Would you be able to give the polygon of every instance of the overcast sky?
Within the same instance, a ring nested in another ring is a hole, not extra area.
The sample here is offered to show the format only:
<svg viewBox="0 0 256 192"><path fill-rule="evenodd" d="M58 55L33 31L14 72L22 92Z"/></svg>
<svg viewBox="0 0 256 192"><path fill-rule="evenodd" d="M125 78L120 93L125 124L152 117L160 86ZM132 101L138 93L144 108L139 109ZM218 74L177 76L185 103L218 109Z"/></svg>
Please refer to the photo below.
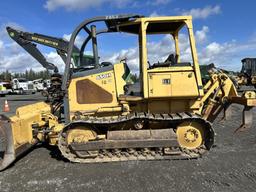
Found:
<svg viewBox="0 0 256 192"><path fill-rule="evenodd" d="M9 38L4 27L10 26L27 31L40 33L64 38L68 39L76 26L85 19L96 16L129 13L136 13L148 16L185 15L193 15L194 28L200 64L205 64L214 63L218 66L230 70L240 70L241 65L240 62L243 57L256 57L256 25L254 21L256 19L255 12L256 2L252 1L238 1L227 0L223 1L219 0L214 1L208 0L147 0L143 1L139 0L36 0L11 0L0 2L0 71L8 69L13 72L18 72L32 68L39 71L43 68L36 61L14 42ZM129 66L135 72L138 68L138 61L137 40L135 36L121 34L109 35L101 35L98 40L100 52L101 61L108 60L114 62L126 58ZM148 53L150 62L155 62L159 60L163 60L173 49L173 45L168 35L149 38L148 45ZM56 63L63 70L63 63L55 50L39 46L49 61ZM188 39L185 32L182 32L180 41L184 60L188 59L189 55Z"/></svg>

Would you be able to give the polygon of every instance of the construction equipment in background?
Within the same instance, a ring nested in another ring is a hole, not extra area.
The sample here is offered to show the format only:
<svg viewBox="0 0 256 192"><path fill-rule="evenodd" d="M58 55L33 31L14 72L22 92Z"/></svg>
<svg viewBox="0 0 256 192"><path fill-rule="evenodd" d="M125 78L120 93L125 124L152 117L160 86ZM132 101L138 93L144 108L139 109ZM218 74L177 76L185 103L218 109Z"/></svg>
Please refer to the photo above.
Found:
<svg viewBox="0 0 256 192"><path fill-rule="evenodd" d="M239 96L232 81L225 73L218 71L212 73L209 81L203 87L198 61L191 16L145 17L138 15L113 15L88 19L79 24L72 34L69 42L61 88L63 96L58 102L41 102L18 108L14 117L0 116L0 136L3 140L2 159L0 166L1 171L7 167L22 153L38 143L44 143L57 146L64 157L72 162L87 163L135 160L182 159L198 158L210 150L214 142L214 131L212 127L212 123L224 108L225 113L232 102L244 105L243 116L243 121L238 131L244 130L252 125L252 109L256 104L256 95L255 91L249 91ZM133 34L138 38L139 50L139 89L131 94L125 92L127 85L125 81L129 67L125 60L115 64L106 61L100 62L98 54L97 38L100 33L114 33L116 32ZM147 36L153 34L171 34L175 47L175 54L170 53L166 60L151 64L147 54ZM70 65L76 39L82 30L87 34L79 54L80 64L86 46L91 38L92 42L94 63L92 68L88 70L80 66ZM184 28L187 28L193 62L181 62L181 58L179 46L179 35ZM101 27L106 26L103 30L96 30L96 21Z"/></svg>
<svg viewBox="0 0 256 192"><path fill-rule="evenodd" d="M7 31L10 37L15 41L44 67L48 70L53 70L54 74L51 77L51 82L52 86L48 89L43 91L43 95L49 98L58 100L62 98L60 93L61 87L61 81L62 75L58 73L59 70L56 63L49 62L40 50L37 45L41 45L55 49L59 56L62 58L63 62L65 62L68 49L69 42L65 39L36 33L27 32L15 29L11 27L6 27ZM72 56L73 62L75 62L75 66L82 68L90 69L90 68L94 62L94 58L92 56L83 54L83 55L78 54L80 53L79 47L78 49L76 45L74 45ZM77 63L81 61L83 63ZM74 67L73 70L77 70Z"/></svg>
<svg viewBox="0 0 256 192"><path fill-rule="evenodd" d="M62 59L65 63L66 59L66 56L68 49L69 42L65 39L51 36L49 36L37 33L32 33L19 30L15 29L11 27L6 27L7 31L10 37L15 41L23 48L33 57L45 68L48 70L52 70L56 72L58 72L58 68L57 68L56 64L50 63L45 57L39 49L38 50L37 44L42 45L49 47L54 48L58 54ZM89 66L89 65L94 63L93 57L89 55L82 55L83 58L81 59L84 63L78 64L80 55L79 56L80 51L75 44L73 50L72 54L72 58L76 64L76 66Z"/></svg>
<svg viewBox="0 0 256 192"><path fill-rule="evenodd" d="M256 89L256 58L245 58L241 60L242 64L242 68L240 72L237 76L236 80L239 87L244 86L254 86Z"/></svg>
<svg viewBox="0 0 256 192"><path fill-rule="evenodd" d="M203 85L205 85L211 78L211 72L213 72L216 68L214 64L215 63L210 63L212 64L204 65L200 65L200 69L202 80Z"/></svg>
<svg viewBox="0 0 256 192"><path fill-rule="evenodd" d="M237 76L235 72L216 67L214 64L215 63L210 63L212 64L204 65L200 65L200 69L202 80L203 85L205 85L211 78L211 74L216 73L222 73L220 72L227 74L229 77L233 82L236 88L238 87L237 85L236 78Z"/></svg>

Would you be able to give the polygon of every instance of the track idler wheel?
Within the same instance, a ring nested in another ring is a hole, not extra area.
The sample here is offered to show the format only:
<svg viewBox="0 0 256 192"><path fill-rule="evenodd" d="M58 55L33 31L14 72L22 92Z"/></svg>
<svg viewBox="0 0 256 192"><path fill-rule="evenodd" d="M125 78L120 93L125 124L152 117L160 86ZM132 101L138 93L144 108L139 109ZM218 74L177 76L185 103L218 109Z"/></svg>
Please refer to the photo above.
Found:
<svg viewBox="0 0 256 192"><path fill-rule="evenodd" d="M195 149L199 147L203 144L205 136L204 130L201 124L196 122L184 122L178 126L176 132L179 145L184 148L189 149Z"/></svg>
<svg viewBox="0 0 256 192"><path fill-rule="evenodd" d="M79 127L78 125L78 127L71 129L67 132L67 138L66 136L67 144L69 145L73 143L85 143L96 139L97 137L97 133L94 131L88 128L82 127L83 126ZM81 151L77 151L78 150L74 151L74 153L81 158L90 158L97 157L98 155L98 151L85 151L87 150Z"/></svg>

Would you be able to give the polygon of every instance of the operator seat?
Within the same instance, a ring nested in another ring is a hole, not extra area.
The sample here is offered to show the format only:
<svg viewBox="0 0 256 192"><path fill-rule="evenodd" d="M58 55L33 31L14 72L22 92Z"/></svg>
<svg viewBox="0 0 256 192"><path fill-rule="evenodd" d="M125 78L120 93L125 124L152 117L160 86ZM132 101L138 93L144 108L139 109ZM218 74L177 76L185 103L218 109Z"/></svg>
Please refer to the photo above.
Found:
<svg viewBox="0 0 256 192"><path fill-rule="evenodd" d="M181 66L179 67L186 66L191 66L191 63L189 62L184 62L178 63L178 59L179 55L171 54L170 54L164 62L162 62L154 63L151 67L150 65L149 69L152 69L160 67L174 67Z"/></svg>

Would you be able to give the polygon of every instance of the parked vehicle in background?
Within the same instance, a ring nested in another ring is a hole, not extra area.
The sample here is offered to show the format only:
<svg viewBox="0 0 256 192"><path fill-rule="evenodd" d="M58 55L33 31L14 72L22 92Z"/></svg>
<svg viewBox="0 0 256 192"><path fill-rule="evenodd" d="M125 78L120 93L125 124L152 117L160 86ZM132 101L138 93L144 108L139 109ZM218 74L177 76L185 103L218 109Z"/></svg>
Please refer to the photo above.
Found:
<svg viewBox="0 0 256 192"><path fill-rule="evenodd" d="M7 93L8 95L8 91L7 91L5 86L4 88L4 85L1 81L0 84L0 97L4 97Z"/></svg>
<svg viewBox="0 0 256 192"><path fill-rule="evenodd" d="M46 79L45 81L44 79L44 85L43 83L44 88L45 89L41 92L42 96L47 97L47 101L49 98L48 99L49 96L49 92L53 91L52 90L52 86L51 88L52 82L50 79Z"/></svg>
<svg viewBox="0 0 256 192"><path fill-rule="evenodd" d="M28 79L22 78L14 78L12 81L12 88L14 93L21 94L32 94L30 93L34 94L36 91L36 89L34 87L33 82L26 80Z"/></svg>
<svg viewBox="0 0 256 192"><path fill-rule="evenodd" d="M12 89L12 83L9 81L1 81L1 83L5 88L7 92L7 94L12 94L13 90Z"/></svg>
<svg viewBox="0 0 256 192"><path fill-rule="evenodd" d="M45 85L45 81L42 79L35 79L37 80L33 80L33 83L35 90L39 92L45 90L46 89Z"/></svg>
<svg viewBox="0 0 256 192"><path fill-rule="evenodd" d="M47 89L48 88L51 86L51 80L50 79L46 79L45 81L44 79L44 85Z"/></svg>

